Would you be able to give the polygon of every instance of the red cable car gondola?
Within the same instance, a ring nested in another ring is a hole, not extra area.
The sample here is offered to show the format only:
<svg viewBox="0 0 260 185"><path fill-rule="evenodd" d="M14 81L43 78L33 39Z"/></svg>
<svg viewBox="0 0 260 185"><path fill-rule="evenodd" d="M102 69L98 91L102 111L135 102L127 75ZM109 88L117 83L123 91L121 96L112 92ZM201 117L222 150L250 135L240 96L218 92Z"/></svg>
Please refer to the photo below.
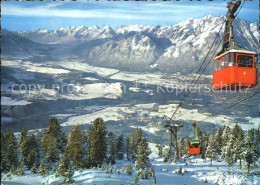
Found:
<svg viewBox="0 0 260 185"><path fill-rule="evenodd" d="M257 72L258 74L257 65L258 65L257 60L257 52L250 51L235 44L234 40L233 27L233 21L235 17L234 14L242 2L240 0L235 3L229 2L227 8L228 6L228 12L227 19L224 32L224 37L222 49L217 55L214 60L213 65L213 89L217 90L222 89L239 90L253 87L257 86Z"/></svg>
<svg viewBox="0 0 260 185"><path fill-rule="evenodd" d="M257 86L257 53L251 51L230 49L232 50L230 50L218 56L214 59L213 70L214 68L213 77L213 88L216 89L224 89L237 90L244 89Z"/></svg>
<svg viewBox="0 0 260 185"><path fill-rule="evenodd" d="M187 141L187 150L188 150L190 154L194 155L199 154L201 153L201 149L199 136L199 132L200 132L198 127L197 127L195 122L193 122L192 125L194 128L194 136L192 138L188 138Z"/></svg>

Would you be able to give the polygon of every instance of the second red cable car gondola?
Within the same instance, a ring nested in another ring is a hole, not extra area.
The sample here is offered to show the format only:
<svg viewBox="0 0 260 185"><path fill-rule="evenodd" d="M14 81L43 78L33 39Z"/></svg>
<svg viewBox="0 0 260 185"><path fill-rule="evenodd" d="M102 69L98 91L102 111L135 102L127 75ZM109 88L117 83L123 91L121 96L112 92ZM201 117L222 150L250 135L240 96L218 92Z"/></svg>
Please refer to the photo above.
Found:
<svg viewBox="0 0 260 185"><path fill-rule="evenodd" d="M235 44L234 40L233 27L233 21L235 17L234 14L242 2L240 0L235 3L229 2L227 8L228 6L228 12L227 19L224 32L224 37L222 49L217 55L214 60L213 65L213 89L217 90L222 89L239 90L253 87L257 86L257 81L258 81L257 77L258 73L257 66L258 68L257 56L257 52L250 51Z"/></svg>

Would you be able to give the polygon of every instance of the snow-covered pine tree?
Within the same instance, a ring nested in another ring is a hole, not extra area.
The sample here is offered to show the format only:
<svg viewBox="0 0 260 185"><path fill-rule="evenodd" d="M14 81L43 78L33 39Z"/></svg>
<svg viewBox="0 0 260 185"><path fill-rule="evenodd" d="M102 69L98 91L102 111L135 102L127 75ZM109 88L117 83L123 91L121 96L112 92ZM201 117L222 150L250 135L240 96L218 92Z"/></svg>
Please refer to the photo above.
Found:
<svg viewBox="0 0 260 185"><path fill-rule="evenodd" d="M25 144L27 137L27 132L25 128L23 128L20 135L18 142L18 148L19 156L20 160L24 160L24 156L26 152L28 152L25 148Z"/></svg>
<svg viewBox="0 0 260 185"><path fill-rule="evenodd" d="M230 131L230 127L225 125L224 128L222 136L222 146L226 146L228 142L230 137L229 137L231 133Z"/></svg>
<svg viewBox="0 0 260 185"><path fill-rule="evenodd" d="M123 165L120 170L121 170L122 173L126 172L125 171L125 165Z"/></svg>
<svg viewBox="0 0 260 185"><path fill-rule="evenodd" d="M8 172L10 170L12 166L17 167L18 165L18 155L17 142L15 137L12 131L8 131L5 135L5 137L7 142L7 146L6 157L5 155L6 159L7 168Z"/></svg>
<svg viewBox="0 0 260 185"><path fill-rule="evenodd" d="M215 142L216 152L219 156L221 154L222 144L222 140L223 128L221 127L219 127L216 135Z"/></svg>
<svg viewBox="0 0 260 185"><path fill-rule="evenodd" d="M58 173L57 174L64 177L63 182L66 184L71 184L73 182L72 177L74 173L72 169L72 166L70 160L69 154L69 150L68 148L64 148L64 152L63 153L62 158L59 162L59 165L57 171Z"/></svg>
<svg viewBox="0 0 260 185"><path fill-rule="evenodd" d="M73 166L77 169L84 166L84 153L85 153L83 145L84 145L84 135L83 131L78 123L75 127L76 128L72 128L69 135L68 144L69 153L71 158L73 162Z"/></svg>
<svg viewBox="0 0 260 185"><path fill-rule="evenodd" d="M139 169L137 173L139 178L140 179L144 179L145 177L144 169L140 168L142 169Z"/></svg>
<svg viewBox="0 0 260 185"><path fill-rule="evenodd" d="M206 151L208 146L209 138L209 137L205 132L203 136L202 135L201 144L201 155L202 153L201 157L205 163L206 161Z"/></svg>
<svg viewBox="0 0 260 185"><path fill-rule="evenodd" d="M48 174L49 172L49 166L47 162L47 158L45 157L44 157L41 162L41 163L39 167L39 174L43 176Z"/></svg>
<svg viewBox="0 0 260 185"><path fill-rule="evenodd" d="M130 156L131 160L135 161L136 159L137 152L139 144L142 138L142 131L140 127L140 129L136 128L134 129L133 129L131 134L130 141L130 148L129 153L130 151Z"/></svg>
<svg viewBox="0 0 260 185"><path fill-rule="evenodd" d="M185 142L184 138L180 138L179 141L178 148L179 146L179 156L182 157L186 154L187 150L186 142Z"/></svg>
<svg viewBox="0 0 260 185"><path fill-rule="evenodd" d="M7 145L8 147L6 138L4 134L4 133L1 132L1 172L6 172L11 169L8 169L8 161L6 157L7 149Z"/></svg>
<svg viewBox="0 0 260 185"><path fill-rule="evenodd" d="M157 144L156 146L158 149L158 157L163 157L163 148L166 146L163 144ZM180 146L180 145L179 144L179 146Z"/></svg>
<svg viewBox="0 0 260 185"><path fill-rule="evenodd" d="M239 129L238 137L236 141L235 142L234 147L235 161L239 160L239 166L241 170L242 166L242 162L244 147L244 136L242 128L240 131Z"/></svg>
<svg viewBox="0 0 260 185"><path fill-rule="evenodd" d="M7 175L9 178L11 175L15 175L16 173L15 169L17 169L17 167L15 167L12 165Z"/></svg>
<svg viewBox="0 0 260 185"><path fill-rule="evenodd" d="M35 164L38 166L39 166L40 160L40 147L38 142L33 133L31 136L27 136L24 141L23 144L23 149L24 162L28 169L31 169L34 163Z"/></svg>
<svg viewBox="0 0 260 185"><path fill-rule="evenodd" d="M129 163L126 169L126 173L130 175L133 173L133 169L131 163Z"/></svg>
<svg viewBox="0 0 260 185"><path fill-rule="evenodd" d="M20 163L16 171L16 174L19 176L23 176L25 174L24 169L24 164L23 160L18 161L20 162Z"/></svg>
<svg viewBox="0 0 260 185"><path fill-rule="evenodd" d="M227 150L228 146L227 146L230 139L231 132L229 126L226 126L225 124L222 136L222 142L221 157L224 159L226 156Z"/></svg>
<svg viewBox="0 0 260 185"><path fill-rule="evenodd" d="M124 157L124 153L125 149L124 144L124 139L123 135L120 135L117 140L116 149L116 151L117 159L122 160Z"/></svg>
<svg viewBox="0 0 260 185"><path fill-rule="evenodd" d="M238 139L239 134L242 129L236 122L236 125L232 128L231 132L234 138L234 139Z"/></svg>
<svg viewBox="0 0 260 185"><path fill-rule="evenodd" d="M34 163L31 169L31 172L35 174L37 173L37 168L36 163Z"/></svg>
<svg viewBox="0 0 260 185"><path fill-rule="evenodd" d="M216 156L215 149L215 139L214 135L210 135L209 142L208 146L206 150L206 156L210 158L211 160L211 165L209 166L212 166L212 158L213 160Z"/></svg>
<svg viewBox="0 0 260 185"><path fill-rule="evenodd" d="M109 132L108 137L109 137L108 141L109 149L109 155L110 153L109 162L111 162L113 164L115 164L116 160L115 162L116 155L115 140L114 134L111 132Z"/></svg>
<svg viewBox="0 0 260 185"><path fill-rule="evenodd" d="M130 140L129 136L127 136L126 141L126 155L128 162L130 159Z"/></svg>
<svg viewBox="0 0 260 185"><path fill-rule="evenodd" d="M46 132L46 133L55 137L56 138L57 146L60 151L64 151L63 150L67 144L67 140L66 135L61 129L61 127L56 118L51 118L49 121L49 126L47 131Z"/></svg>
<svg viewBox="0 0 260 185"><path fill-rule="evenodd" d="M105 164L103 162L100 169L103 171L105 171Z"/></svg>
<svg viewBox="0 0 260 185"><path fill-rule="evenodd" d="M248 173L249 173L251 165L252 164L257 160L258 154L257 148L254 143L254 129L251 129L247 131L245 138L245 146L244 157L247 163L247 165Z"/></svg>
<svg viewBox="0 0 260 185"><path fill-rule="evenodd" d="M138 149L136 165L136 169L146 169L144 168L149 167L151 166L149 158L149 156L151 152L148 146L148 144L146 138L142 138L139 144Z"/></svg>
<svg viewBox="0 0 260 185"><path fill-rule="evenodd" d="M47 161L45 162L53 162L53 163L58 161L59 159L59 153L60 153L57 145L57 141L56 137L55 137L47 132L45 132L43 137L41 141L41 145L42 151L44 156L47 157Z"/></svg>
<svg viewBox="0 0 260 185"><path fill-rule="evenodd" d="M230 172L230 166L232 165L234 161L233 162L233 157L232 146L230 145L228 145L226 156L226 161L228 165L228 172Z"/></svg>
<svg viewBox="0 0 260 185"><path fill-rule="evenodd" d="M138 184L139 180L138 175L135 175L134 180L133 178L133 183L136 184Z"/></svg>
<svg viewBox="0 0 260 185"><path fill-rule="evenodd" d="M260 123L258 129L254 129L254 136L253 145L254 145L256 149L256 154L258 159L260 156Z"/></svg>
<svg viewBox="0 0 260 185"><path fill-rule="evenodd" d="M106 157L107 148L107 144L106 135L107 133L105 124L102 118L98 118L94 121L93 125L90 126L87 132L87 138L88 152L87 167L97 167L98 165L103 163Z"/></svg>
<svg viewBox="0 0 260 185"><path fill-rule="evenodd" d="M110 162L107 168L106 173L109 174L107 173L112 173L113 170L112 163Z"/></svg>

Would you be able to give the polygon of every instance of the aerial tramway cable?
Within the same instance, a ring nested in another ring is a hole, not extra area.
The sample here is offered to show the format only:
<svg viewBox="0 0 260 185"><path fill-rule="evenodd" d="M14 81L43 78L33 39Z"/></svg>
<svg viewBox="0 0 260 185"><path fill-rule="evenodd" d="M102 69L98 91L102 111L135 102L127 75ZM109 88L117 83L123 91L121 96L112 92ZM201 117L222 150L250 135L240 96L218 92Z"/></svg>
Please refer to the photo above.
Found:
<svg viewBox="0 0 260 185"><path fill-rule="evenodd" d="M179 103L176 109L171 117L171 119L172 119L182 105L185 100L188 96L190 94L191 90L198 81L199 80L201 76L204 72L209 64L213 58L215 54L223 39L223 36L219 44L214 52L214 53L204 68L203 71L202 71L197 79L196 78L205 62L211 50L217 39L220 34L220 30L221 31L223 26L225 22L225 18L220 29L218 33L209 50L207 54L199 68L196 74L191 83L192 87L190 88L190 86ZM245 2L246 1L244 1L240 8L235 16L235 18L236 18L243 6Z"/></svg>
<svg viewBox="0 0 260 185"><path fill-rule="evenodd" d="M256 93L254 93L254 94L239 101L233 104L232 105L225 108L218 112L214 113L214 115L212 115L209 116L197 122L201 122L206 120L214 116L215 115L217 115L220 113L224 112L224 111L234 107L235 106L249 99L254 97L255 96L259 94L260 96L260 91Z"/></svg>

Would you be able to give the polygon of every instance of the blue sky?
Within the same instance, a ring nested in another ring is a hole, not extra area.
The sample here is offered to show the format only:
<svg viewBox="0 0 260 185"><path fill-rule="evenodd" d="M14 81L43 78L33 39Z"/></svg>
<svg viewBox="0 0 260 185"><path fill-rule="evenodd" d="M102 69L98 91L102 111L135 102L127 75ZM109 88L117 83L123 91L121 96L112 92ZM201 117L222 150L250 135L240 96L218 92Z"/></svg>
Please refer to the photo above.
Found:
<svg viewBox="0 0 260 185"><path fill-rule="evenodd" d="M207 15L212 15L217 17L226 14L227 10L226 5L227 1L221 0L209 1L205 0L197 1L188 1L188 0L164 2L160 1L137 2L131 1L121 1L117 2L111 1L79 1L74 2L70 1L64 2L54 2L50 0L48 0L41 2L37 1L23 2L13 2L2 1L1 24L2 28L14 31L23 31L28 30L32 31L40 29L56 30L63 27L84 25L88 27L95 25L101 27L105 25L108 25L114 28L119 25L132 25L136 24L149 25L173 25L191 18L195 19L203 17ZM252 22L258 21L259 9L259 2L256 0L251 1L246 1L238 16L240 18Z"/></svg>

